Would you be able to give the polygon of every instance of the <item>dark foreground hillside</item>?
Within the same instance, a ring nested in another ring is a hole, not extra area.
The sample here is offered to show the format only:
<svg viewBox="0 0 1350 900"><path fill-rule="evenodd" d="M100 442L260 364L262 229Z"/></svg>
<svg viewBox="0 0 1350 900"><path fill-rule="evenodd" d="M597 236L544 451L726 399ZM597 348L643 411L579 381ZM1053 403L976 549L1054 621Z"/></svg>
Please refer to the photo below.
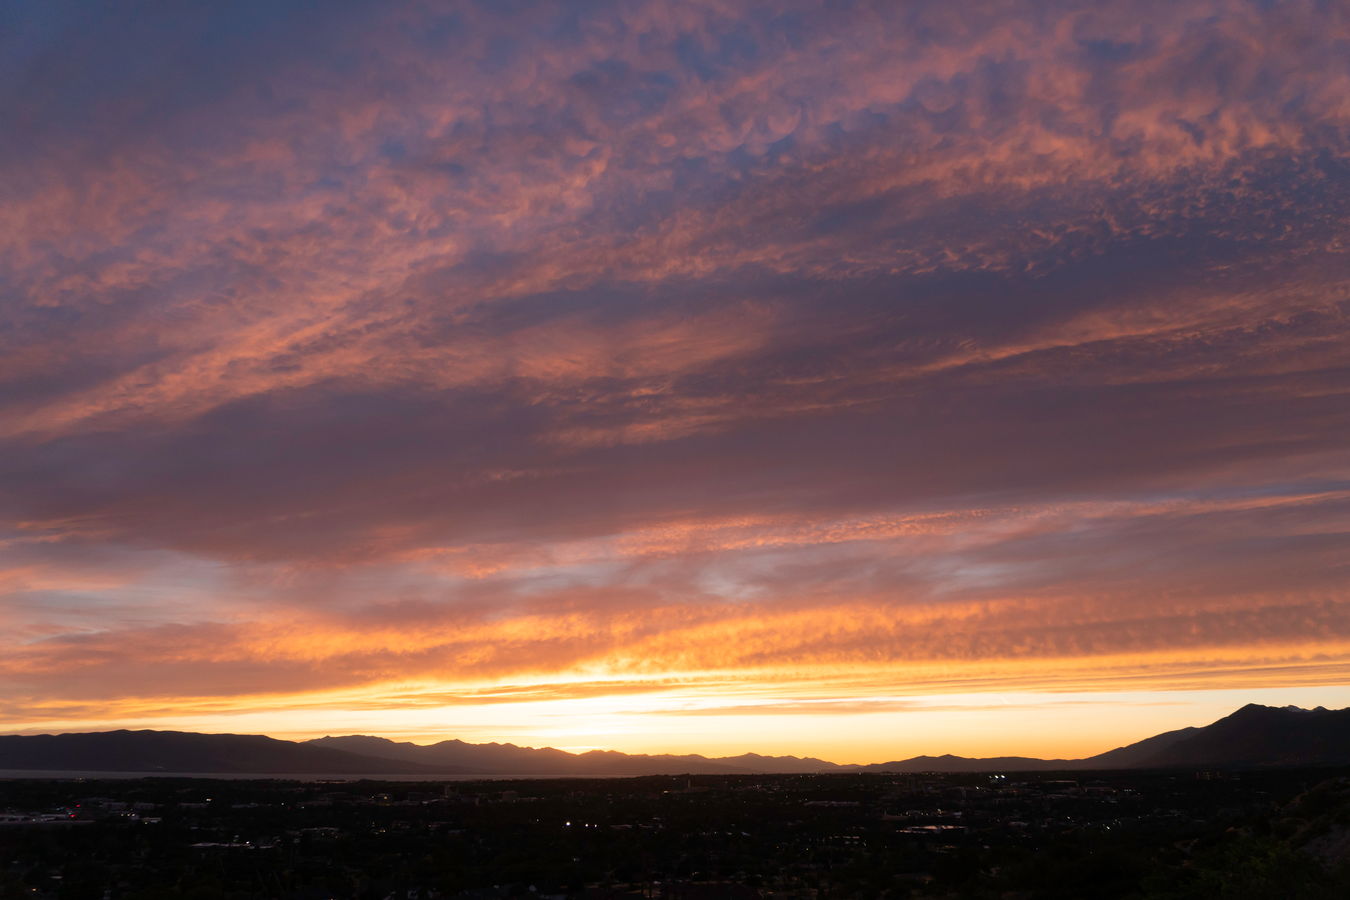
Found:
<svg viewBox="0 0 1350 900"><path fill-rule="evenodd" d="M1350 771L1312 769L1249 772L986 775L862 774L669 777L440 783L227 781L162 778L108 781L0 781L0 897L60 900L207 900L355 898L417 900L436 898L903 898L1167 898L1171 900L1341 898L1350 896Z"/></svg>

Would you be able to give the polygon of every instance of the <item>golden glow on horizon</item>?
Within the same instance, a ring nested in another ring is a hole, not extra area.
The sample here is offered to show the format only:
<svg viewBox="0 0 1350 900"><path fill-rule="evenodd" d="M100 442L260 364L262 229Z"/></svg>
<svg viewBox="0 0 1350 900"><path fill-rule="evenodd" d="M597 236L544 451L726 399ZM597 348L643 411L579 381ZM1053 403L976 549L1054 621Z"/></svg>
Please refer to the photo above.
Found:
<svg viewBox="0 0 1350 900"><path fill-rule="evenodd" d="M627 695L496 704L464 704L405 709L374 705L361 711L334 699L332 706L283 704L266 711L254 706L230 712L193 712L189 707L166 721L131 717L106 720L97 730L123 727L266 734L283 739L301 740L337 734L371 734L423 744L454 738L474 743L502 742L580 752L598 749L635 753L728 756L746 752L817 757L831 762L865 764L922 755L1080 757L1092 755L1168 730L1210 723L1248 702L1335 708L1350 706L1349 685L1223 690L1025 693L973 693L851 700L836 698L784 703L763 699L764 691L747 692L745 708L759 704L764 712L717 712L713 697L703 697L705 714L695 704L695 695L676 693L636 701ZM51 725L20 729L25 734L89 729ZM831 711L811 711L812 704Z"/></svg>
<svg viewBox="0 0 1350 900"><path fill-rule="evenodd" d="M869 669L830 667L792 672L728 671L651 676L579 674L574 678L535 679L510 683L385 683L358 690L236 698L121 699L97 711L58 703L32 709L39 718L13 726L26 733L123 728L259 732L293 740L341 733L370 733L420 743L446 739L647 753L698 753L715 756L747 752L818 757L838 762L875 762L921 754L949 752L968 756L1023 755L1065 759L1089 755L1171 728L1207 723L1248 702L1338 707L1350 705L1350 647L1340 647L1339 662L1311 659L1287 647L1282 655L1263 649L1269 668L1250 667L1255 647L1235 650L1232 662L1181 660L1173 654L1093 660L1007 661L998 666ZM1205 689L1217 679L1229 684L1224 690Z"/></svg>

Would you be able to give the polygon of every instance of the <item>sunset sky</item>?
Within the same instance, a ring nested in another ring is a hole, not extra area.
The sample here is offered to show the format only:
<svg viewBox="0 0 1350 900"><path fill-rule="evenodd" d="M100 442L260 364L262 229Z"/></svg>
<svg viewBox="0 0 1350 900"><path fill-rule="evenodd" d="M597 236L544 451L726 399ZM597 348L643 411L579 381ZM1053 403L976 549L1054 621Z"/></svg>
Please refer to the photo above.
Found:
<svg viewBox="0 0 1350 900"><path fill-rule="evenodd" d="M648 752L787 753L866 763L928 753L1087 756L1168 728L1205 724L1248 702L1350 707L1350 5L1322 0L1047 0L395 2L13 0L0 9L0 732L157 728L302 737L350 733Z"/></svg>

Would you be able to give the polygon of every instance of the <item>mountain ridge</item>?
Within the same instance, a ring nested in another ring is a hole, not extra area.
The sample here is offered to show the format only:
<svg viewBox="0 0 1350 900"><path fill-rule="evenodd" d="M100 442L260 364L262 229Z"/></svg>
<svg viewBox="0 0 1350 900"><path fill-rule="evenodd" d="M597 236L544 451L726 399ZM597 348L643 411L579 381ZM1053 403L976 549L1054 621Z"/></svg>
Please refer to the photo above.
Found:
<svg viewBox="0 0 1350 900"><path fill-rule="evenodd" d="M0 736L0 769L43 771L188 772L231 774L249 774L266 771L304 775L319 774L361 774L370 771L372 760L334 748L314 747L261 735L209 734L190 732L121 729L107 732L70 733L57 735ZM378 767L392 775L433 774L420 764L389 762ZM462 774L443 770L441 774Z"/></svg>
<svg viewBox="0 0 1350 900"><path fill-rule="evenodd" d="M972 758L943 754L868 764L839 764L815 758L747 753L726 757L662 754L626 754L612 749L573 753L549 747L537 748L498 743L474 744L453 738L424 746L370 735L327 736L297 743L264 736L144 730L32 735L0 735L0 770L145 773L344 775L527 777L588 777L669 774L787 774L800 773L1042 771L1350 765L1350 710L1307 709L1249 704L1210 724L1167 731L1091 757L1073 760L1013 756Z"/></svg>

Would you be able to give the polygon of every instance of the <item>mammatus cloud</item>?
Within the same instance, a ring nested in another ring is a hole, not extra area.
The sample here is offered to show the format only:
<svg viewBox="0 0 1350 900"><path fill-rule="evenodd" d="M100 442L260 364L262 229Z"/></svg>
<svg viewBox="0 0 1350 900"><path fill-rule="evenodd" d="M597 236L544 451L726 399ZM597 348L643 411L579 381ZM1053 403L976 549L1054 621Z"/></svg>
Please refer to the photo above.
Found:
<svg viewBox="0 0 1350 900"><path fill-rule="evenodd" d="M1101 7L1082 3L529 4L508 14L492 5L340 4L322 13L288 3L155 12L129 23L70 4L33 5L0 43L0 106L32 139L1 151L0 266L5 328L0 330L0 676L11 719L84 719L323 700L416 705L520 685L651 688L764 681L840 683L840 703L951 689L1346 683L1347 420L1350 22L1335 4L1216 1Z"/></svg>

